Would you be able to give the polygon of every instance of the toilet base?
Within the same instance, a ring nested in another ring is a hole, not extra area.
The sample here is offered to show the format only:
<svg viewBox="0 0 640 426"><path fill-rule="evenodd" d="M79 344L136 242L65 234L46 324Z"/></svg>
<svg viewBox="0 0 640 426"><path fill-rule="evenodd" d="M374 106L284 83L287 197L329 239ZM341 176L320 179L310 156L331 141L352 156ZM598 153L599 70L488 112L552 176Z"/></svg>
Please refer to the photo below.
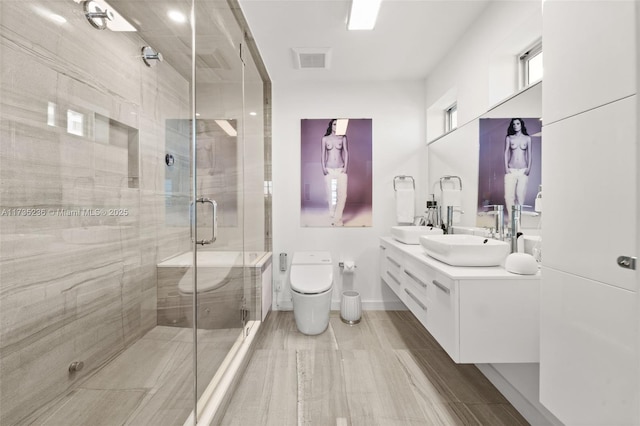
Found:
<svg viewBox="0 0 640 426"><path fill-rule="evenodd" d="M302 294L292 290L294 316L297 328L302 333L306 335L317 335L322 333L327 329L329 322L332 288L322 293L316 294Z"/></svg>

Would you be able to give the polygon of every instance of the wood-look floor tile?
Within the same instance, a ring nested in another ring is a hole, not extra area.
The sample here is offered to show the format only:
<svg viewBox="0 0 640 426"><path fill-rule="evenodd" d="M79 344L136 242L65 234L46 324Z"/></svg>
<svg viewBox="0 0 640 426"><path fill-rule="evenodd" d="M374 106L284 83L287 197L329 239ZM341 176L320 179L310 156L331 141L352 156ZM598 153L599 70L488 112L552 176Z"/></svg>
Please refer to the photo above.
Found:
<svg viewBox="0 0 640 426"><path fill-rule="evenodd" d="M368 414L361 417L357 417L352 419L352 425L355 426L424 426L429 425L422 419L407 419L402 417L398 418L388 417L384 416L380 417L376 417L370 414Z"/></svg>
<svg viewBox="0 0 640 426"><path fill-rule="evenodd" d="M98 426L111 426L122 425L140 403L145 395L145 391L91 390L82 390L69 393L57 406L55 412L34 423L44 426L83 426L87 425Z"/></svg>
<svg viewBox="0 0 640 426"><path fill-rule="evenodd" d="M519 425L527 423L475 366L455 364L409 311L365 311L359 324L352 326L342 323L337 312L331 312L329 328L319 336L304 336L297 330L292 312L271 312L256 339L257 348L224 417L223 425L367 425L437 425L446 426L469 425Z"/></svg>
<svg viewBox="0 0 640 426"><path fill-rule="evenodd" d="M296 354L297 362L297 379L298 405L297 410L298 422L302 424L319 424L324 425L335 424L337 418L348 418L349 414L347 405L348 397L345 386L342 353L338 351L304 351L298 350Z"/></svg>
<svg viewBox="0 0 640 426"><path fill-rule="evenodd" d="M248 365L228 406L222 421L221 425L254 425L293 426L297 425L297 374L296 355L295 351L270 349L266 350L256 349Z"/></svg>
<svg viewBox="0 0 640 426"><path fill-rule="evenodd" d="M409 350L394 350L409 384L417 400L421 404L438 404L451 402L455 402L451 397L450 393L444 389L439 382L439 378L435 373L428 369L425 371L424 365L416 359ZM424 352L423 356L427 356L428 352Z"/></svg>
<svg viewBox="0 0 640 426"><path fill-rule="evenodd" d="M91 389L149 389L153 388L175 369L181 369L186 365L190 365L192 354L192 345L180 342L146 339L141 339L103 367L85 382L81 387Z"/></svg>
<svg viewBox="0 0 640 426"><path fill-rule="evenodd" d="M406 378L401 365L394 352L383 350L355 350L351 351L343 351L345 383L349 404L349 411L352 419L404 419L408 421L424 420L422 413Z"/></svg>
<svg viewBox="0 0 640 426"><path fill-rule="evenodd" d="M156 388L148 392L144 399L136 410L130 416L124 425L129 426L169 426L182 424L192 411L193 407L193 378L191 365L185 366L184 368L172 371L163 382L158 384Z"/></svg>
<svg viewBox="0 0 640 426"><path fill-rule="evenodd" d="M409 348L422 349L440 349L439 344L417 320L412 314L405 311L387 311L387 319L375 319L371 320L371 328L377 336L382 347L390 349L405 349Z"/></svg>
<svg viewBox="0 0 640 426"><path fill-rule="evenodd" d="M441 350L411 350L410 352L417 364L432 384L437 388L439 393L448 401L468 403L508 403L504 397L473 364L455 364L445 351Z"/></svg>
<svg viewBox="0 0 640 426"><path fill-rule="evenodd" d="M466 408L475 416L479 425L504 426L516 426L518 425L525 426L530 424L509 404L465 404Z"/></svg>
<svg viewBox="0 0 640 426"><path fill-rule="evenodd" d="M337 343L331 326L324 332L318 335L310 336L302 333L298 331L292 311L277 311L272 313L264 324L265 328L258 337L256 343L256 349L279 349L302 350L312 350L317 348L328 349L337 349Z"/></svg>
<svg viewBox="0 0 640 426"><path fill-rule="evenodd" d="M330 321L330 326L332 329L337 343L337 347L342 350L361 349L383 349L376 334L372 328L375 326L371 321L367 321L363 318L360 323L352 325L346 324L341 320L339 312L331 314Z"/></svg>

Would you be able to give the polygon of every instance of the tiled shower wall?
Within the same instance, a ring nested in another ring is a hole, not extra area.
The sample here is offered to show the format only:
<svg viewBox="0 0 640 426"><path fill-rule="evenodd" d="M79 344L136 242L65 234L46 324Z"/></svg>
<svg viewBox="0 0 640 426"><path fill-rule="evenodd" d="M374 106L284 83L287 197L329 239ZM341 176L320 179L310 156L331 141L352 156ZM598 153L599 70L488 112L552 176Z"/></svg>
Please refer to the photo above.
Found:
<svg viewBox="0 0 640 426"><path fill-rule="evenodd" d="M149 69L139 57L144 42L136 34L94 30L85 19L78 4L70 1L10 1L0 4L0 55L2 59L0 86L0 215L0 424L15 424L68 388L156 325L156 266L158 259L189 250L189 229L165 226L164 156L165 120L189 118L189 83L166 62ZM57 24L47 19L43 9L68 18L66 24ZM70 362L84 361L85 369L72 375L68 370Z"/></svg>

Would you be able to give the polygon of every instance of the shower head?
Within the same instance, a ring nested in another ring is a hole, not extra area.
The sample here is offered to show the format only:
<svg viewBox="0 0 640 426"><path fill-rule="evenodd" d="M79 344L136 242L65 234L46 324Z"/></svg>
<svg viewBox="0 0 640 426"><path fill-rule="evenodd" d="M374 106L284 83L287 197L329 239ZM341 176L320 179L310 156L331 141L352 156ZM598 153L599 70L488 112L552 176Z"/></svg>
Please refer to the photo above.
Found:
<svg viewBox="0 0 640 426"><path fill-rule="evenodd" d="M113 20L115 16L112 10L105 9L101 8L101 6L94 1L89 0L83 2L84 9L85 15L90 24L95 28L102 30L107 29L107 22Z"/></svg>
<svg viewBox="0 0 640 426"><path fill-rule="evenodd" d="M163 62L163 57L161 53L156 51L156 50L149 46L145 46L141 48L143 62L149 67L153 67L158 62Z"/></svg>

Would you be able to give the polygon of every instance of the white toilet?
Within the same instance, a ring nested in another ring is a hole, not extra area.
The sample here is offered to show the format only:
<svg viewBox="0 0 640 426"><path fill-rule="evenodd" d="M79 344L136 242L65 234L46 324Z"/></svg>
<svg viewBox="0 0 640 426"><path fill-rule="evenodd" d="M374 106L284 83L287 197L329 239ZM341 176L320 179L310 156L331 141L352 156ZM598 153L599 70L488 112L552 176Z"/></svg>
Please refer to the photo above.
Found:
<svg viewBox="0 0 640 426"><path fill-rule="evenodd" d="M290 282L293 298L293 309L297 328L301 333L309 335L316 335L325 331L329 322L333 281L333 267L330 252L295 252L293 256L290 275Z"/></svg>

